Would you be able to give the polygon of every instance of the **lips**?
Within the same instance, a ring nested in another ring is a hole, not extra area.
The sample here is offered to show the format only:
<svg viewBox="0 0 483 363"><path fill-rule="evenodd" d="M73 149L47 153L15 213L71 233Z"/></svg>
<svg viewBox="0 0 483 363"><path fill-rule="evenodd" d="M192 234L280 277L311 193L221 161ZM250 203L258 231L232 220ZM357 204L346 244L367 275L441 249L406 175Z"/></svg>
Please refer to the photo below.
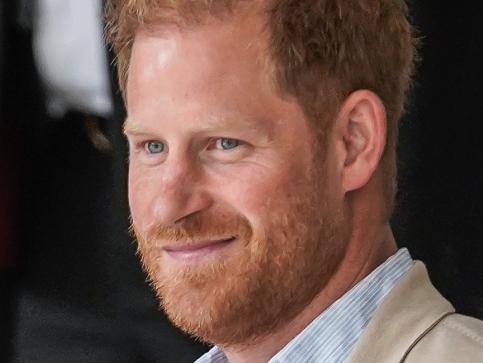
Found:
<svg viewBox="0 0 483 363"><path fill-rule="evenodd" d="M189 243L163 247L163 249L168 255L176 260L186 262L206 257L219 251L234 241L237 237L231 237L224 239L208 240L198 241L193 243Z"/></svg>

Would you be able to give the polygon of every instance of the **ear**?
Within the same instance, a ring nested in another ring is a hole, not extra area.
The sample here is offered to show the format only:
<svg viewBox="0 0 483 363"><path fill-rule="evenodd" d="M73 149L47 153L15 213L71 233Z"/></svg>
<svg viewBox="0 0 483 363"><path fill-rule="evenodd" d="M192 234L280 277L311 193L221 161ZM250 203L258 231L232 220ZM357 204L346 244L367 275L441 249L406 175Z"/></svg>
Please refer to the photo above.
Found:
<svg viewBox="0 0 483 363"><path fill-rule="evenodd" d="M358 189L366 185L376 170L382 156L386 142L386 117L385 108L382 102L378 96L372 92L367 90L359 90L352 93L343 104L340 110L336 125L338 157L342 180L342 188L344 192L347 192Z"/></svg>

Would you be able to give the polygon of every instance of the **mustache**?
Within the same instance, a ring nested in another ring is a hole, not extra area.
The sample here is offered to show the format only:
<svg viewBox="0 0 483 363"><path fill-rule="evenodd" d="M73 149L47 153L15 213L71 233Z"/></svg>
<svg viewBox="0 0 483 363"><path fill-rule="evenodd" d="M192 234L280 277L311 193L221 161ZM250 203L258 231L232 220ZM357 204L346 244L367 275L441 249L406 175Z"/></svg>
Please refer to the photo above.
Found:
<svg viewBox="0 0 483 363"><path fill-rule="evenodd" d="M183 242L183 244L204 240L218 239L221 238L225 239L235 237L246 241L250 240L253 234L253 229L250 223L244 216L235 213L217 212L205 212L188 216L184 219L176 224L172 225L167 225L159 223L151 226L144 235L139 232L131 219L130 233L138 240L146 241L150 244L161 241L166 242Z"/></svg>

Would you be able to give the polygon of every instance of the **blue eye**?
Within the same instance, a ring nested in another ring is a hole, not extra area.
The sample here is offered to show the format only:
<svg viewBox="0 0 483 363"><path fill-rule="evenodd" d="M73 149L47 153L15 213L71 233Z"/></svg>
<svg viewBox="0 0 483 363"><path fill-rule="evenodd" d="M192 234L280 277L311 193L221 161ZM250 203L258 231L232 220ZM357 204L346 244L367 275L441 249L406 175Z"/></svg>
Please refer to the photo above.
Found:
<svg viewBox="0 0 483 363"><path fill-rule="evenodd" d="M165 149L165 144L159 141L149 141L145 143L145 150L150 154L155 154L162 153Z"/></svg>
<svg viewBox="0 0 483 363"><path fill-rule="evenodd" d="M239 146L240 145L240 141L235 139L225 138L221 138L217 140L216 141L216 146L218 149L227 150L233 149Z"/></svg>

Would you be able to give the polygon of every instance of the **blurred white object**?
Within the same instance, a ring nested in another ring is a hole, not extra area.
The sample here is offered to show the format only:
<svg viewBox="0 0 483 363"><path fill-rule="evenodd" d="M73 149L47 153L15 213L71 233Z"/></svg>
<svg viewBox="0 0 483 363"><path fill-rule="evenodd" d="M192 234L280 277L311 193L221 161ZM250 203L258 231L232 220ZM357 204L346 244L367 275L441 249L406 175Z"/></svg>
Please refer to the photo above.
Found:
<svg viewBox="0 0 483 363"><path fill-rule="evenodd" d="M106 52L103 41L102 0L38 0L37 9L33 24L33 51L38 70L47 92L47 107L49 114L53 117L61 118L68 110L74 110L98 116L107 117L111 114L113 109Z"/></svg>

